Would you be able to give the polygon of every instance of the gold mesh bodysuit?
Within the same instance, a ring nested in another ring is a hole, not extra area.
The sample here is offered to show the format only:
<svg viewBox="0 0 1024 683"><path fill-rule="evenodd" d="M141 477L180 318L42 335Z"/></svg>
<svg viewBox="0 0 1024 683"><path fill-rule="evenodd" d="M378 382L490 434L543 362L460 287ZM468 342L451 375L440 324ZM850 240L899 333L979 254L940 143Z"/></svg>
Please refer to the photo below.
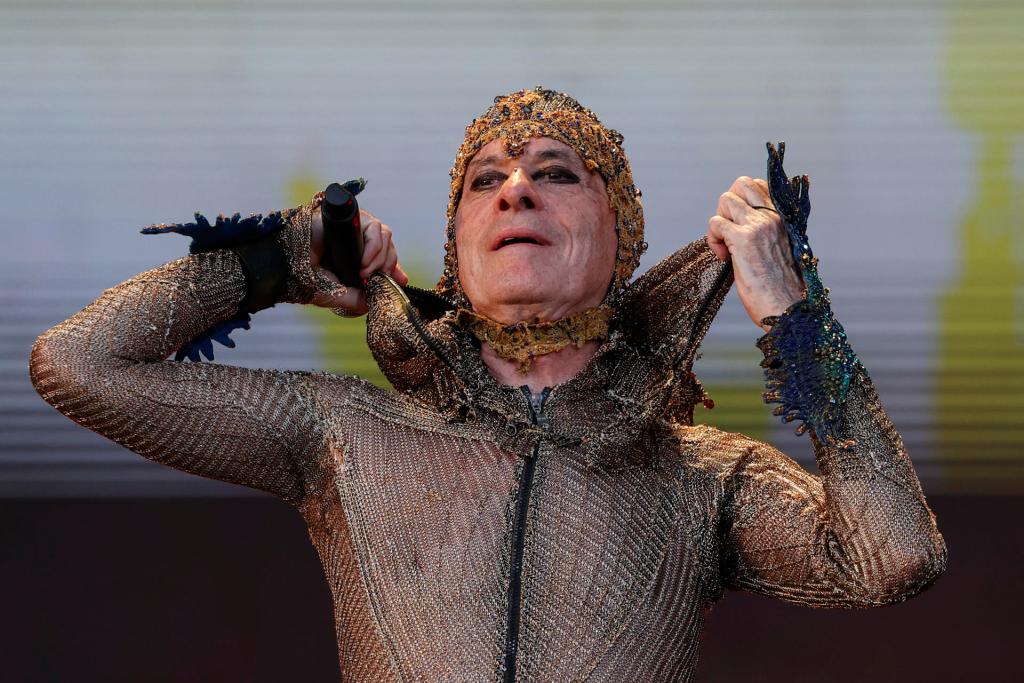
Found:
<svg viewBox="0 0 1024 683"><path fill-rule="evenodd" d="M243 270L234 251L220 250L188 256L133 277L41 336L33 347L30 372L39 394L69 418L150 459L191 473L266 490L296 507L305 518L332 593L342 678L351 681L690 681L705 613L726 588L751 590L802 604L825 607L875 606L902 601L927 587L945 567L946 550L906 452L865 374L851 386L839 429L858 444L844 451L814 441L821 477L812 475L768 444L691 423L700 388L689 371L699 342L732 282L701 239L671 256L631 286L615 331L579 376L551 390L537 412L524 392L491 380L470 337L440 317L424 316L435 347L428 347L402 312L400 297L377 275L368 284L370 347L398 392L386 392L356 378L325 373L258 370L164 359L212 323L234 314L246 291ZM278 235L291 265L286 302L307 302L318 285L309 264L309 207Z"/></svg>

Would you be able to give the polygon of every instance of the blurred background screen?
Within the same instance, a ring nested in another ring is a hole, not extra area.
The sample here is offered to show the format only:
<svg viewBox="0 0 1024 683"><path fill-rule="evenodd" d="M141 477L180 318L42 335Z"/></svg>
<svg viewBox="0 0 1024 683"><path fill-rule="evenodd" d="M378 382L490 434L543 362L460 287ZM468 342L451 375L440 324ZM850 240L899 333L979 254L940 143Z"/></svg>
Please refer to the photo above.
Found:
<svg viewBox="0 0 1024 683"><path fill-rule="evenodd" d="M462 2L294 3L290 2L3 2L0 6L0 202L2 212L0 376L0 496L250 495L245 490L160 468L71 423L38 398L27 379L27 356L34 338L122 280L187 252L186 238L139 235L139 228L155 222L188 222L197 209L207 215L262 212L298 205L329 182L363 176L370 182L360 202L394 228L399 252L418 285L431 286L440 271L449 169L466 124L501 93L539 84L573 94L623 136L644 201L650 247L641 271L703 233L719 196L738 175L764 176L767 140L787 141L787 171L811 175L813 208L809 233L837 314L875 381L929 492L1020 492L1024 486L1024 305L1021 298L1024 251L1021 133L1024 129L1024 9L1020 3L898 2L522 2L481 6ZM706 341L696 368L717 405L698 412L697 420L769 439L813 470L809 439L796 437L759 401L762 381L755 329L732 293ZM258 313L250 331L236 331L237 349L218 348L217 361L248 366L336 370L382 381L365 347L363 324L294 305Z"/></svg>
<svg viewBox="0 0 1024 683"><path fill-rule="evenodd" d="M703 637L699 681L1024 681L1018 650L1024 586L1021 522L1024 503L1024 145L1024 1L825 0L433 1L0 0L0 582L4 617L0 625L0 679L8 681L338 680L331 604L318 559L295 510L267 496L155 465L74 424L40 399L30 384L26 365L33 339L123 280L187 253L188 240L176 235L142 236L143 225L296 207L330 182L363 176L370 182L359 203L394 228L398 250L416 285L431 287L440 273L450 168L466 125L498 95L539 84L570 93L622 134L644 202L649 249L640 272L704 234L719 197L739 175L764 176L767 141L787 141L786 170L812 177L809 235L836 312L907 445L950 551L948 572L925 594L885 610L816 611L740 592L715 605ZM717 406L697 409L697 420L772 442L816 473L809 441L775 419L761 400L759 334L732 292L712 327L695 368ZM234 332L237 349L216 348L216 361L235 365L353 373L384 383L366 349L364 324L309 307L283 305L255 314L251 330Z"/></svg>

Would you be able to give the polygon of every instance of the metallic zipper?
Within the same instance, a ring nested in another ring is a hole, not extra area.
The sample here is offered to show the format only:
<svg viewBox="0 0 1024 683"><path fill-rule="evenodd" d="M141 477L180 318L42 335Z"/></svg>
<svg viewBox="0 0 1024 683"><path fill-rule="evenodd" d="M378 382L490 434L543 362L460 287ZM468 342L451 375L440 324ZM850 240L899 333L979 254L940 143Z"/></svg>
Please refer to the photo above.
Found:
<svg viewBox="0 0 1024 683"><path fill-rule="evenodd" d="M539 441L535 444L532 456L525 460L518 490L517 506L513 530L512 561L510 573L506 622L506 639L504 659L504 683L511 683L515 681L516 661L521 611L521 578L526 518L539 448ZM543 406L550 390L546 387L539 396L534 396L527 386L520 387L528 397L532 422L546 431L549 427L549 419L543 415Z"/></svg>

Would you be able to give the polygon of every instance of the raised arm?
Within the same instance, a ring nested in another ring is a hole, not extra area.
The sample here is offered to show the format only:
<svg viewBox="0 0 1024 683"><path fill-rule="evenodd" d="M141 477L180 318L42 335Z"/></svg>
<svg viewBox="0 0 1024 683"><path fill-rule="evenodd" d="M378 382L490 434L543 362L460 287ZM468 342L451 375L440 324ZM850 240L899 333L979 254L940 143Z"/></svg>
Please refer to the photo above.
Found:
<svg viewBox="0 0 1024 683"><path fill-rule="evenodd" d="M723 481L722 529L723 547L723 585L770 595L792 602L824 607L866 607L903 601L929 586L945 569L946 547L903 444L865 372L854 380L833 425L837 434L856 442L844 448L811 435L821 476L812 475L772 446L734 434L717 433L718 442L708 446L730 455L732 464Z"/></svg>
<svg viewBox="0 0 1024 683"><path fill-rule="evenodd" d="M31 349L30 372L34 387L45 400L74 421L151 460L198 475L265 490L295 505L302 500L307 479L325 442L316 399L308 373L238 368L209 363L188 363L164 359L212 325L235 315L247 293L247 276L238 253L230 248L192 254L138 275L110 289L84 309L41 335ZM257 243L283 279L276 301L307 303L315 296L338 295L338 288L310 263L311 206L284 213L285 227Z"/></svg>
<svg viewBox="0 0 1024 683"><path fill-rule="evenodd" d="M757 343L765 354L766 401L781 404L773 411L787 421L803 420L797 432L810 431L821 476L812 476L783 454L767 445L730 434L719 446L727 461L735 459L725 481L721 518L724 541L724 584L807 604L823 606L873 606L904 600L929 586L945 569L946 549L902 441L881 404L865 369L848 344L845 332L834 316L807 239L807 219L810 209L808 176L786 177L782 164L785 146L768 144L768 181L740 177L720 199L718 213L709 223L709 242L722 259L732 258L740 298L752 320L767 332Z"/></svg>

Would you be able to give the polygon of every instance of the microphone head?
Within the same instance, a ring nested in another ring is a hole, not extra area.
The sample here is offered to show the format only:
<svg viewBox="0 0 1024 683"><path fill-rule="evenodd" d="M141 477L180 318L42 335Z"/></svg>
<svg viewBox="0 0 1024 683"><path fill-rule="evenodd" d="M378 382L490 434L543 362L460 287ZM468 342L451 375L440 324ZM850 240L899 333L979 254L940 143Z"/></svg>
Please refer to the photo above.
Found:
<svg viewBox="0 0 1024 683"><path fill-rule="evenodd" d="M344 221L349 221L358 209L353 195L339 183L332 183L326 189L321 208L325 222Z"/></svg>

